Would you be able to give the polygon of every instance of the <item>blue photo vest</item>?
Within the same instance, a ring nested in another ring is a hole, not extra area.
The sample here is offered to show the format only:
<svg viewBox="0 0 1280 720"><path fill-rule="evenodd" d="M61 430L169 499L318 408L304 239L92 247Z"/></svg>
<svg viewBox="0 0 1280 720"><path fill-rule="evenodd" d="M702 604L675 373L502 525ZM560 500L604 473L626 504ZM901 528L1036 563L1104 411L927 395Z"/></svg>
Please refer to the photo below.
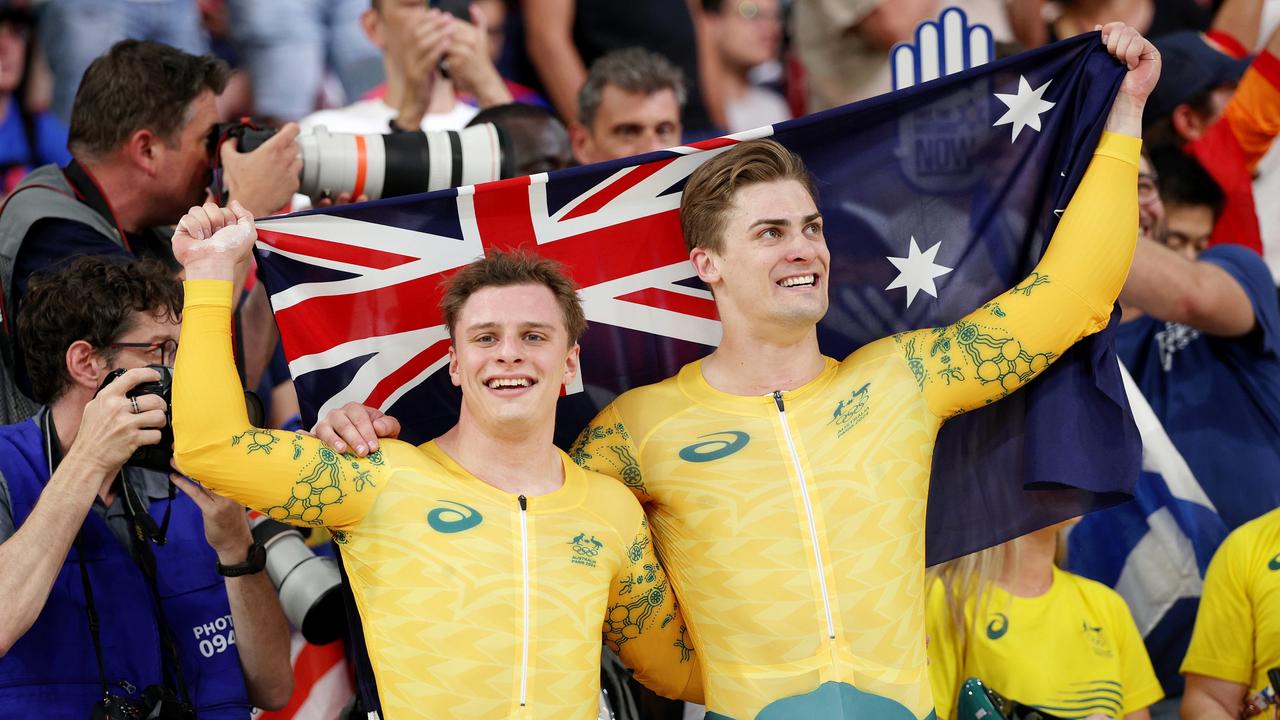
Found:
<svg viewBox="0 0 1280 720"><path fill-rule="evenodd" d="M146 686L163 683L166 664L152 593L141 570L97 513L90 511L81 529L80 541L72 547L37 620L0 661L0 716L83 720L102 695L79 565L85 562L99 619L106 678L112 692L136 700ZM249 718L249 707L223 578L216 571L216 555L203 536L203 519L197 506L183 493L173 499L151 497L149 512L159 524L169 504L173 504L165 546L151 546L156 559L156 586L165 617L182 662L182 671L199 720ZM9 489L15 526L21 529L50 477L40 427L34 419L0 428L0 470Z"/></svg>

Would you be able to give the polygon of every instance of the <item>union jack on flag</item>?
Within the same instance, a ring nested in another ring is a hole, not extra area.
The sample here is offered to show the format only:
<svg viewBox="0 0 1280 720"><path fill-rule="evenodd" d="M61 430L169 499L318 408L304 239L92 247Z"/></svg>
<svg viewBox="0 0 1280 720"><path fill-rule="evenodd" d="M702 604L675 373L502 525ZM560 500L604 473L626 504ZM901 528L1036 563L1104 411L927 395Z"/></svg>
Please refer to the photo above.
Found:
<svg viewBox="0 0 1280 720"><path fill-rule="evenodd" d="M326 209L260 222L259 257L307 424L349 400L377 407L401 419L405 439L422 443L455 423L459 398L444 371L449 340L438 307L441 281L486 252L525 247L562 262L579 285L590 328L582 341L582 385L569 388L558 409L557 440L563 447L616 393L669 376L719 343L720 329L710 293L696 279L681 237L678 213L682 185L697 165L743 139L770 136L801 155L817 182L831 252L831 309L818 331L824 353L840 359L861 345L890 333L953 321L1018 282L1033 268L1087 165L1123 72L1092 34L839 109L728 137L607 163L422 195ZM1139 448L1111 348L1109 332L1082 341L1025 391L945 424L935 453L927 541L930 563L962 554L1120 499L1137 475ZM921 281L919 259L931 263Z"/></svg>

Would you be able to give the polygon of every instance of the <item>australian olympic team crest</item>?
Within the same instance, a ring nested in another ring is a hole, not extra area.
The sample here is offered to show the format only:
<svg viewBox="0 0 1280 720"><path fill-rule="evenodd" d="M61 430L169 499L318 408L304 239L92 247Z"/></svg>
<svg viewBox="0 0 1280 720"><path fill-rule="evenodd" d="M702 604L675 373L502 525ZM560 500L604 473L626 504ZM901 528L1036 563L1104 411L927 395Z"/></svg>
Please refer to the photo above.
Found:
<svg viewBox="0 0 1280 720"><path fill-rule="evenodd" d="M596 566L596 557L605 545L593 535L585 533L579 533L567 543L572 547L571 563L592 567Z"/></svg>

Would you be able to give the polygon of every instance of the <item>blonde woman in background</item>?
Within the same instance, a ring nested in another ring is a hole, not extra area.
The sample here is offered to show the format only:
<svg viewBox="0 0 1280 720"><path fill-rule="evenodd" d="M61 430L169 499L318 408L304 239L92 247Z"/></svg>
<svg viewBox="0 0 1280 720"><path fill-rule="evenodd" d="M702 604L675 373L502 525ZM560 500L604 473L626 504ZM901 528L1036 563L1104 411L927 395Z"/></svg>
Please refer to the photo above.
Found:
<svg viewBox="0 0 1280 720"><path fill-rule="evenodd" d="M929 672L939 720L956 720L956 699L966 678L975 677L1006 698L1062 718L1149 720L1148 707L1163 697L1140 634L1123 599L1109 587L1059 569L1060 531L1075 521L1067 521L930 569L927 623Z"/></svg>

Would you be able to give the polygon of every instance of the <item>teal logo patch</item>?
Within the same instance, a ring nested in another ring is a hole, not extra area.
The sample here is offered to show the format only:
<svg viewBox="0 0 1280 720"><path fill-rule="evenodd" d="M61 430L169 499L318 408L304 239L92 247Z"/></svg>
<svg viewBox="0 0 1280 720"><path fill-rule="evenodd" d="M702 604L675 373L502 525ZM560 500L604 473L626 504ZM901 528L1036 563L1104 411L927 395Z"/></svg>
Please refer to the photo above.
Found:
<svg viewBox="0 0 1280 720"><path fill-rule="evenodd" d="M852 392L849 397L839 401L833 410L832 419L827 423L837 425L836 435L837 439L842 437L859 423L866 418L870 411L869 402L869 389L870 383L866 383L860 388Z"/></svg>
<svg viewBox="0 0 1280 720"><path fill-rule="evenodd" d="M1270 559L1268 563L1268 569L1271 571L1280 571L1280 554L1277 554Z"/></svg>
<svg viewBox="0 0 1280 720"><path fill-rule="evenodd" d="M987 625L986 632L988 638L992 640L998 640L1006 634L1009 622L1007 616L1002 613L996 613L995 618Z"/></svg>
<svg viewBox="0 0 1280 720"><path fill-rule="evenodd" d="M683 448L679 452L679 457L688 462L708 462L724 458L737 452L748 444L750 437L747 433L739 431L723 431L699 436L701 438L716 438L697 443Z"/></svg>
<svg viewBox="0 0 1280 720"><path fill-rule="evenodd" d="M477 510L461 503L445 500L439 501L451 507L438 507L431 510L427 513L427 523L434 530L441 533L451 534L465 531L475 527L482 523L483 517Z"/></svg>
<svg viewBox="0 0 1280 720"><path fill-rule="evenodd" d="M573 548L573 554L571 558L571 563L592 567L596 566L596 557L605 545L593 535L589 536L585 533L580 533L567 543Z"/></svg>

